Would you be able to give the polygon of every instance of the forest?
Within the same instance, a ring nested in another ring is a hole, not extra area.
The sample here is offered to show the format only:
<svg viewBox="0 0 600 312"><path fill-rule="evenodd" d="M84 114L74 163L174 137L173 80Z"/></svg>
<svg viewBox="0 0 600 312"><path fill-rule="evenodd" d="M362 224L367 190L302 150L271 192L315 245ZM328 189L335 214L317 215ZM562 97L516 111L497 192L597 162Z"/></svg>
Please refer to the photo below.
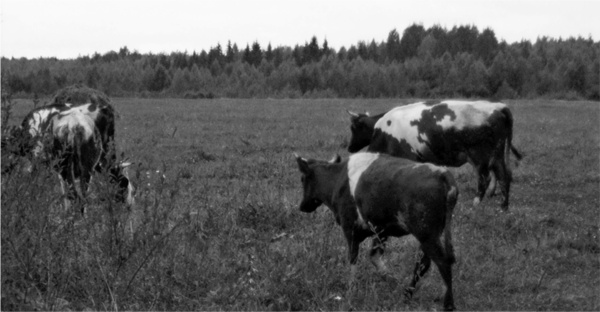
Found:
<svg viewBox="0 0 600 312"><path fill-rule="evenodd" d="M237 98L392 98L396 97L445 98L449 97L503 99L524 98L583 99L600 100L600 43L590 38L539 38L533 43L525 40L513 43L498 40L494 31L488 28L480 32L476 26L464 25L447 29L438 25L426 28L419 24L413 24L400 33L395 29L389 32L386 41L360 41L356 44L336 50L314 37L303 45L272 47L270 42L266 48L255 42L242 47L229 41L226 46L217 45L202 51L141 54L128 48L69 59L42 57L35 59L2 57L1 70L4 91L16 97L41 97L53 94L58 89L76 83L82 83L116 97Z"/></svg>

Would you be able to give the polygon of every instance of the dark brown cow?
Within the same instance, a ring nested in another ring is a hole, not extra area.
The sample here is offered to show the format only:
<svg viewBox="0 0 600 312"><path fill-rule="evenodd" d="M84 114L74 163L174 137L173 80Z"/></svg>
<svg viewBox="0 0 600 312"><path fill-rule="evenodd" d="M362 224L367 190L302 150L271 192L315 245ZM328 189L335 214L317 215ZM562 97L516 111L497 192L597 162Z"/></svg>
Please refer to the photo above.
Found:
<svg viewBox="0 0 600 312"><path fill-rule="evenodd" d="M478 192L473 204L477 205L485 195L494 192L496 177L499 181L503 197L501 208L508 209L509 203L509 194L512 175L508 162L510 151L519 159L523 156L512 146L513 118L509 109L505 104L482 101L447 101L421 102L394 108L386 113L374 116L352 113L351 124L352 137L348 150L355 153L367 145L370 152L380 152L421 162L428 162L439 165L457 167L470 162L478 173ZM490 177L490 170L495 174Z"/></svg>
<svg viewBox="0 0 600 312"><path fill-rule="evenodd" d="M295 155L301 174L304 193L299 209L304 212L313 212L322 204L328 206L334 214L336 222L341 226L349 247L349 258L351 266L351 283L355 280L356 266L360 243L367 238L375 235L370 253L371 259L378 269L386 270L382 260L386 241L389 236L400 237L411 233L420 242L423 254L415 269L412 281L405 293L408 298L412 296L416 283L429 270L431 259L436 264L446 285L444 304L445 310L454 310L452 288L452 265L455 260L451 236L451 223L453 210L457 201L458 191L453 177L447 169L429 164L424 164L376 153L356 153L343 163L338 155L331 162L305 159Z"/></svg>

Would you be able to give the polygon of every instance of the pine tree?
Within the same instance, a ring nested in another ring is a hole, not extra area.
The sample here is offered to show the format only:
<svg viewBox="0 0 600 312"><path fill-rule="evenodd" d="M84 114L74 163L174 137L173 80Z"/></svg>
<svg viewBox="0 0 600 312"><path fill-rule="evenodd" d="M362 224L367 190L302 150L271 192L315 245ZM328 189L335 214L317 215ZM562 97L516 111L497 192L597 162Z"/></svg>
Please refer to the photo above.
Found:
<svg viewBox="0 0 600 312"><path fill-rule="evenodd" d="M233 50L233 48L231 44L231 41L228 41L226 53L225 59L226 61L226 63L232 63L235 59L235 54Z"/></svg>
<svg viewBox="0 0 600 312"><path fill-rule="evenodd" d="M274 57L272 48L271 43L269 43L267 49L267 51L265 53L265 59L269 62L271 62L273 60L273 56Z"/></svg>
<svg viewBox="0 0 600 312"><path fill-rule="evenodd" d="M251 60L250 64L254 65L255 67L259 65L260 65L261 62L263 57L262 52L260 45L256 40L252 45L252 49L250 53L251 57L250 55Z"/></svg>

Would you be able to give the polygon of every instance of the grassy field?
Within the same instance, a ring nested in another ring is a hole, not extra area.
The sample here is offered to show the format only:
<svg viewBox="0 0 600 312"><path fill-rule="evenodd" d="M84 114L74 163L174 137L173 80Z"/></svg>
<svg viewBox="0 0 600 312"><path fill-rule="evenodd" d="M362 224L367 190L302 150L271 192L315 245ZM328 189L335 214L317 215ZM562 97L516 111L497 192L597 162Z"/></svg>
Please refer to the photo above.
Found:
<svg viewBox="0 0 600 312"><path fill-rule="evenodd" d="M347 110L380 112L410 100L247 100L113 99L120 117L117 121L117 144L133 164L132 178L138 187L137 204L132 212L100 200L101 195L91 196L89 213L84 219L73 212L60 211L56 175L41 169L35 177L18 172L2 175L2 309L177 310L440 310L443 284L436 267L422 280L413 300L404 303L402 293L411 276L418 247L414 238L392 239L385 257L392 276L379 275L369 262L364 242L359 259L358 289L350 301L345 290L349 271L345 241L329 210L323 206L311 215L298 212L301 193L300 177L292 152L311 158L328 159L336 153L346 157L350 134ZM471 205L475 192L475 176L470 167L453 169L461 190L453 221L453 237L457 258L453 276L456 306L460 310L600 310L600 102L520 101L507 101L515 117L513 144L526 156L517 166L511 160L514 176L509 213L499 210L500 198L485 199L477 209ZM30 101L17 101L11 123L18 123L31 107ZM100 195L104 185L100 176L93 185Z"/></svg>

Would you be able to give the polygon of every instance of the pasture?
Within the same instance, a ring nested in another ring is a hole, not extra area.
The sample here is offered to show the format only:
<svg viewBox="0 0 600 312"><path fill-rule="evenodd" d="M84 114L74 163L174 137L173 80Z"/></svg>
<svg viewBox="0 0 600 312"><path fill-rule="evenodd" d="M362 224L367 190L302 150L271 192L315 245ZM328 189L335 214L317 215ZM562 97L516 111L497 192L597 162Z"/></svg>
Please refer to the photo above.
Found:
<svg viewBox="0 0 600 312"><path fill-rule="evenodd" d="M348 109L378 113L410 100L336 99L318 100L228 99L202 100L158 99L112 99L118 114L116 135L118 149L133 162L131 178L137 186L137 204L132 212L102 199L103 176L94 180L89 212L84 219L74 211L61 211L57 174L41 168L32 175L16 172L2 175L2 310L60 309L135 310L441 310L442 279L434 266L421 282L411 301L403 302L402 292L410 280L418 248L414 238L391 239L384 257L392 276L379 275L368 259L368 244L364 241L359 257L358 289L350 301L346 292L349 269L345 239L326 206L309 215L298 211L302 190L294 152L309 158L330 159L336 152L347 158L346 148L350 137ZM476 188L473 170L467 166L453 170L460 189L452 230L457 261L453 270L455 304L459 310L600 310L600 103L535 100L507 101L515 119L513 144L525 155L517 167L512 156L513 180L509 212L499 210L499 196L484 199L478 208L471 207ZM32 107L30 100L16 100L10 123L17 124Z"/></svg>

